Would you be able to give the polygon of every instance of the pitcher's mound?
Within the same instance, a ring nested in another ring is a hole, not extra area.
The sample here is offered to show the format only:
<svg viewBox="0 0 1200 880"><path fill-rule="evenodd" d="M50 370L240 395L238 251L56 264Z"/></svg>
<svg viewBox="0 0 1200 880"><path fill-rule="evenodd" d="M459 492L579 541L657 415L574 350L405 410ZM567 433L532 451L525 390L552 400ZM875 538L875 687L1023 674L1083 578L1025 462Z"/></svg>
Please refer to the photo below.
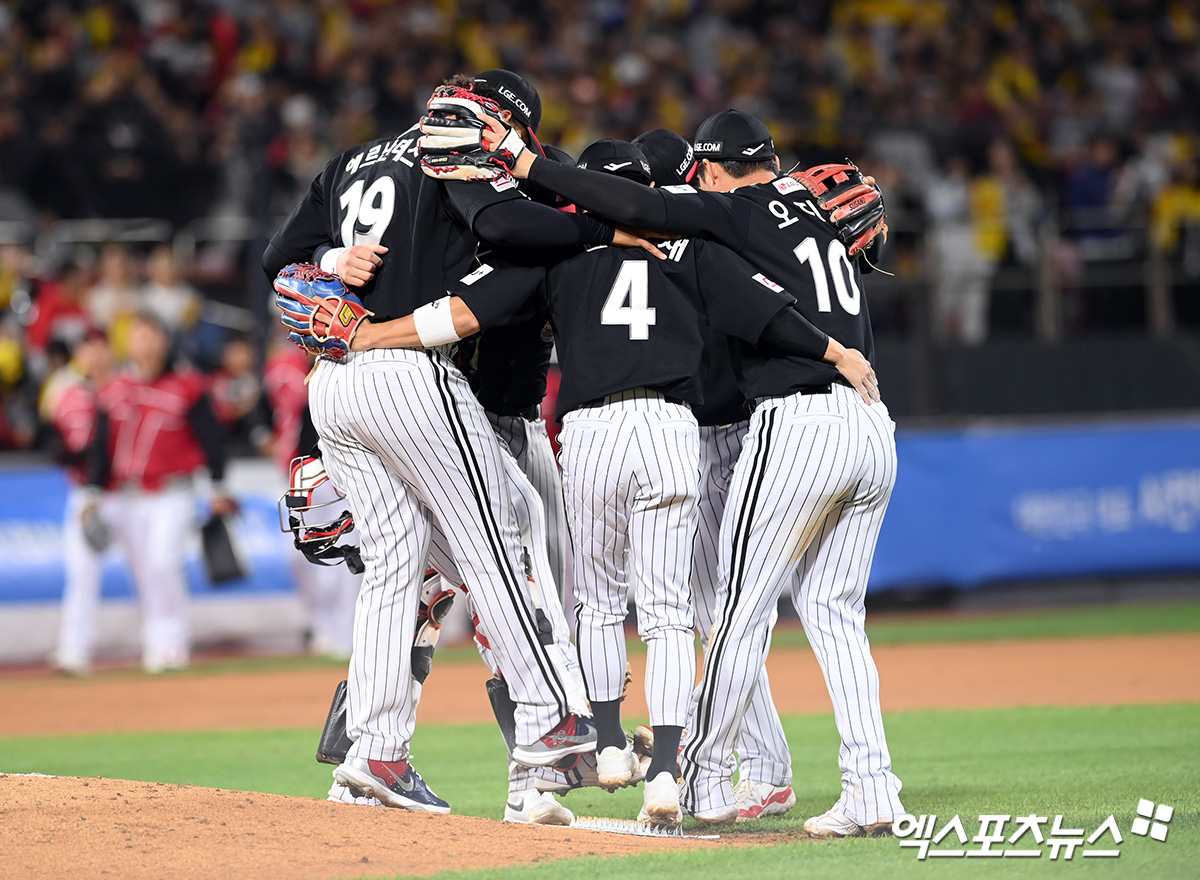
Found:
<svg viewBox="0 0 1200 880"><path fill-rule="evenodd" d="M90 878L103 876L135 880L214 880L225 877L304 880L431 874L444 870L504 867L585 855L620 855L712 845L697 841L617 835L576 829L527 826L461 816L439 816L395 809L353 806L312 799L158 783L0 774L0 823L5 876Z"/></svg>

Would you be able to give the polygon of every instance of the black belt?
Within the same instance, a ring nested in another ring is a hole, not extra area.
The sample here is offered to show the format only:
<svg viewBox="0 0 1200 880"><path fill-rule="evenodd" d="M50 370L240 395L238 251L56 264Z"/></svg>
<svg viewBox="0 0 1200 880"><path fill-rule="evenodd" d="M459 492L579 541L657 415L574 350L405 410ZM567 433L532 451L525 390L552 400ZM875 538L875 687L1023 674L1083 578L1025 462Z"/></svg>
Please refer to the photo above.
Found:
<svg viewBox="0 0 1200 880"><path fill-rule="evenodd" d="M770 399L778 399L794 394L802 396L819 395L826 395L832 393L832 384L817 386L810 386L798 389L789 393L789 395L769 396L762 397L752 400L748 404L751 412L754 412L763 401Z"/></svg>
<svg viewBox="0 0 1200 880"><path fill-rule="evenodd" d="M685 400L648 389L637 388L589 400L579 404L578 408L599 407L624 400L637 399L659 399L668 403L686 406L690 408L691 404Z"/></svg>
<svg viewBox="0 0 1200 880"><path fill-rule="evenodd" d="M533 421L541 418L540 404L535 404L524 409L514 410L506 409L502 411L489 409L487 411L495 415L505 417L519 417L528 421Z"/></svg>

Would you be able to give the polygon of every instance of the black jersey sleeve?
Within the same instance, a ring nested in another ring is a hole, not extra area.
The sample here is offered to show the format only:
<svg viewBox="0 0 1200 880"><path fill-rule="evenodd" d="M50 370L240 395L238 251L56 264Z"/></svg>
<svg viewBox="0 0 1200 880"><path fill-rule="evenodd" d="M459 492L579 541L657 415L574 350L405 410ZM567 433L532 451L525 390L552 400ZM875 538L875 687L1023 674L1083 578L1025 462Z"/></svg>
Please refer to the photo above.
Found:
<svg viewBox="0 0 1200 880"><path fill-rule="evenodd" d="M760 350L765 349L765 353L776 353L807 358L813 360L822 360L828 348L829 336L817 328L792 306L788 306L774 316L764 329L758 341Z"/></svg>
<svg viewBox="0 0 1200 880"><path fill-rule="evenodd" d="M533 182L565 197L581 208L600 214L620 225L666 232L673 235L704 238L720 242L736 249L740 246L746 225L738 219L740 205L725 194L699 191L687 186L653 188L612 175L545 160L534 160L528 177Z"/></svg>
<svg viewBox="0 0 1200 880"><path fill-rule="evenodd" d="M448 292L461 298L471 310L483 330L504 326L516 315L530 298L541 291L545 276L545 269L540 265L525 265L507 260L497 254L486 254L480 257L479 265L468 274L450 284Z"/></svg>
<svg viewBox="0 0 1200 880"><path fill-rule="evenodd" d="M709 324L720 331L753 344L758 342L764 330L773 319L796 301L792 296L726 247L707 241L694 241L697 276ZM820 333L814 326L813 333Z"/></svg>
<svg viewBox="0 0 1200 880"><path fill-rule="evenodd" d="M305 195L288 216L271 239L262 257L262 268L269 279L273 280L282 268L290 263L311 261L317 248L329 242L329 222L326 201L326 179L335 160L334 158L312 182Z"/></svg>
<svg viewBox="0 0 1200 880"><path fill-rule="evenodd" d="M522 248L557 248L611 243L615 227L596 216L565 212L526 200L513 200L489 206L477 215L473 227L474 232L480 239L499 246Z"/></svg>

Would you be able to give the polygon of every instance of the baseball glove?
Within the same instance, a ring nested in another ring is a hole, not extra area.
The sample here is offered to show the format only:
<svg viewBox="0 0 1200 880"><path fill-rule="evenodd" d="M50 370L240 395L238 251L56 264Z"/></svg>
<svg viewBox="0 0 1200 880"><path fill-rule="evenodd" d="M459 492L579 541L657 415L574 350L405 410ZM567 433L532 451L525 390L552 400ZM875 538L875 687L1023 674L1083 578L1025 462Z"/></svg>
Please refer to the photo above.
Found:
<svg viewBox="0 0 1200 880"><path fill-rule="evenodd" d="M421 121L422 136L418 142L422 168L428 177L446 180L469 180L490 179L508 173L525 147L519 135L501 121L501 109L496 102L469 90L450 86L436 88L427 105L427 114Z"/></svg>
<svg viewBox="0 0 1200 880"><path fill-rule="evenodd" d="M831 213L830 219L851 256L855 256L867 247L881 233L886 237L885 208L881 191L875 186L866 182L859 168L848 160L845 164L832 164L816 166L790 175L807 189L822 209Z"/></svg>
<svg viewBox="0 0 1200 880"><path fill-rule="evenodd" d="M334 360L344 358L362 321L374 314L365 308L359 298L348 291L341 279L312 264L294 263L282 269L273 283L276 294L276 303L281 311L281 322L289 330L288 339L308 353Z"/></svg>

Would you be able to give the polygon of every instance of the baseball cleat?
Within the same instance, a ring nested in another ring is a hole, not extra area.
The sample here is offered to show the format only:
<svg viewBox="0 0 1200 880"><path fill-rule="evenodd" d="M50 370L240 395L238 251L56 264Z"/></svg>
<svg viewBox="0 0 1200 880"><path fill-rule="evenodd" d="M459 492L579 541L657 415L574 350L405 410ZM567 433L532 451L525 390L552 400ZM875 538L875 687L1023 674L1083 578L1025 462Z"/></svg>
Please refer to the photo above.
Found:
<svg viewBox="0 0 1200 880"><path fill-rule="evenodd" d="M695 810L690 813L696 820L705 825L714 825L733 826L739 817L739 809L735 803L727 806L706 810Z"/></svg>
<svg viewBox="0 0 1200 880"><path fill-rule="evenodd" d="M556 727L532 744L515 746L512 751L513 759L523 765L530 767L550 766L571 755L594 751L596 747L597 737L596 729L591 718L574 714L566 716Z"/></svg>
<svg viewBox="0 0 1200 880"><path fill-rule="evenodd" d="M631 743L627 743L626 748L606 747L597 753L597 785L610 792L622 787L637 784L643 777L641 763Z"/></svg>
<svg viewBox="0 0 1200 880"><path fill-rule="evenodd" d="M574 819L573 813L555 800L554 795L534 790L528 790L517 792L510 792L506 804L504 822L540 825L570 826Z"/></svg>
<svg viewBox="0 0 1200 880"><path fill-rule="evenodd" d="M682 818L680 803L680 786L677 778L667 772L661 772L651 780L646 782L644 788L644 805L638 816L638 822L646 822L654 826L674 828L680 825Z"/></svg>
<svg viewBox="0 0 1200 880"><path fill-rule="evenodd" d="M835 807L820 816L809 818L802 827L810 836L824 839L867 836L876 837L892 834L892 821L884 819L862 826L842 814L839 807Z"/></svg>
<svg viewBox="0 0 1200 880"><path fill-rule="evenodd" d="M738 809L737 821L746 821L771 816L784 815L797 803L792 786L775 786L770 783L760 782L747 778L739 782L734 791Z"/></svg>
<svg viewBox="0 0 1200 880"><path fill-rule="evenodd" d="M332 802L342 803L346 804L368 806L383 806L379 800L373 797L368 798L362 797L357 797L348 787L335 780L330 789L327 799Z"/></svg>
<svg viewBox="0 0 1200 880"><path fill-rule="evenodd" d="M408 761L382 761L353 757L349 757L332 772L335 780L346 786L356 797L377 799L389 807L446 814L450 812L450 805L437 796Z"/></svg>

